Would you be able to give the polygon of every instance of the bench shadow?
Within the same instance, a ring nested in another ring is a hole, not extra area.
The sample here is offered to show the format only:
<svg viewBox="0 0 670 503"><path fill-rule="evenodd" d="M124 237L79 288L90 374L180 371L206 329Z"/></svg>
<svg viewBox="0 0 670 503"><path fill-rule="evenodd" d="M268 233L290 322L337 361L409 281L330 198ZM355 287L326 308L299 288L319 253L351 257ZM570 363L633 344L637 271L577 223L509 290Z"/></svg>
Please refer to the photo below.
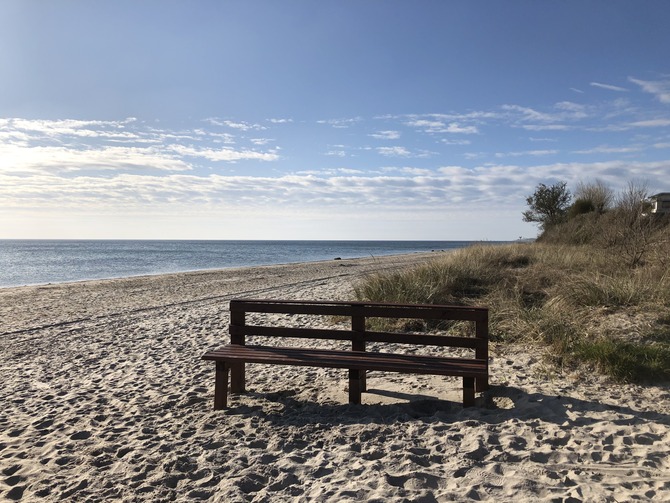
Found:
<svg viewBox="0 0 670 503"><path fill-rule="evenodd" d="M374 388L370 388L365 392L369 395L373 395L390 398L398 400L405 400L408 402L413 402L425 400L440 402L445 402L445 400L437 399L430 395L407 393L395 391L386 390Z"/></svg>
<svg viewBox="0 0 670 503"><path fill-rule="evenodd" d="M304 425L308 424L343 425L421 421L427 423L444 423L470 421L492 424L497 424L513 419L526 421L539 420L555 424L565 428L588 426L603 421L598 413L609 413L614 416L609 422L629 426L638 424L655 423L670 425L670 415L662 412L639 410L629 406L566 396L527 392L519 388L507 386L492 386L489 390L477 397L475 407L464 408L461 402L439 399L426 395L376 389L370 389L365 393L407 401L398 403L356 405L330 402L322 403L295 397L296 391L268 393L251 392L246 394L268 405L241 405L234 397L230 408L226 411L227 415L260 415L273 425ZM666 399L670 399L670 390L661 393Z"/></svg>

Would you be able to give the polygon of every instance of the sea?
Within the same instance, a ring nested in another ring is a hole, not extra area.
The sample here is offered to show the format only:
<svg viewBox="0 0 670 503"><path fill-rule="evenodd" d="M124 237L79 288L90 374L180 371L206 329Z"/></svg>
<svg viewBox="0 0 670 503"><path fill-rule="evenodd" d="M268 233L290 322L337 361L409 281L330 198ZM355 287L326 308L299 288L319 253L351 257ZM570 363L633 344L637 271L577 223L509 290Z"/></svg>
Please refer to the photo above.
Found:
<svg viewBox="0 0 670 503"><path fill-rule="evenodd" d="M71 282L95 279L105 279L179 272L253 266L381 256L400 254L458 249L476 243L472 241L299 241L201 240L197 241L181 240L0 240L0 288L30 285Z"/></svg>

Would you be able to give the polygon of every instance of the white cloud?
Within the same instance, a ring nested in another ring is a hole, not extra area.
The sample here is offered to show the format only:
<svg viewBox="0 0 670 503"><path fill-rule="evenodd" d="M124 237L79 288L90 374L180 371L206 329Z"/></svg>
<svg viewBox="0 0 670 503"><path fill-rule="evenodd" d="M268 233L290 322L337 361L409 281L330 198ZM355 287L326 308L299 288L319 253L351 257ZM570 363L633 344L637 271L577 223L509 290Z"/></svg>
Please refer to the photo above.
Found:
<svg viewBox="0 0 670 503"><path fill-rule="evenodd" d="M138 141L142 138L135 132L126 130L126 126L136 121L133 117L122 121L90 121L66 119L62 120L52 120L9 118L0 123L0 132L21 133L32 138L59 140L67 137L113 139L131 141Z"/></svg>
<svg viewBox="0 0 670 503"><path fill-rule="evenodd" d="M630 126L639 127L665 127L670 126L670 119L653 119L649 120L637 121L629 124Z"/></svg>
<svg viewBox="0 0 670 503"><path fill-rule="evenodd" d="M531 108L517 105L503 105L501 108L506 111L511 112L516 112L522 115L520 120L527 121L552 122L556 120L556 116L551 114L540 112Z"/></svg>
<svg viewBox="0 0 670 503"><path fill-rule="evenodd" d="M519 126L527 130L539 131L546 130L565 130L576 127L565 123L579 121L589 117L588 108L587 106L569 101L564 101L553 104L554 111L548 112L541 111L528 107L517 105L504 105L500 107L508 113L508 118Z"/></svg>
<svg viewBox="0 0 670 503"><path fill-rule="evenodd" d="M408 126L429 130L441 129L445 127L445 123L443 121L435 120L420 119L416 119L407 123Z"/></svg>
<svg viewBox="0 0 670 503"><path fill-rule="evenodd" d="M420 176L422 177L433 176L437 175L435 171L429 169L412 167L409 166L403 167L387 166L389 167L383 167L380 171L380 173L389 174L398 173L402 175Z"/></svg>
<svg viewBox="0 0 670 503"><path fill-rule="evenodd" d="M600 146L589 149L579 150L572 152L578 154L604 154L623 153L639 152L642 149L639 147L615 147L603 146Z"/></svg>
<svg viewBox="0 0 670 503"><path fill-rule="evenodd" d="M373 133L368 136L370 136L376 139L387 140L392 140L399 139L401 135L400 136L400 132L391 130L386 130L388 131L378 131L377 133Z"/></svg>
<svg viewBox="0 0 670 503"><path fill-rule="evenodd" d="M9 173L103 171L148 170L173 171L188 171L192 167L180 159L166 155L156 148L119 147L105 147L97 149L85 149L81 150L58 146L40 147L28 147L16 145L1 145L0 150L0 172Z"/></svg>
<svg viewBox="0 0 670 503"><path fill-rule="evenodd" d="M404 147L400 146L396 146L392 147L378 147L377 150L381 155L392 157L407 157L411 155L410 151Z"/></svg>
<svg viewBox="0 0 670 503"><path fill-rule="evenodd" d="M217 133L206 131L203 136L207 138L211 138L215 142L220 143L231 144L235 143L234 136L228 133ZM251 139L252 142L256 142L256 139Z"/></svg>
<svg viewBox="0 0 670 503"><path fill-rule="evenodd" d="M395 170L396 174L364 175L357 170L344 169L327 172L307 172L274 176L225 176L217 174L199 175L188 173L147 174L129 173L111 173L108 177L38 172L19 174L6 174L0 171L0 197L5 211L40 208L50 212L66 209L87 214L91 211L122 214L151 212L164 218L190 213L250 211L259 211L269 215L292 209L306 215L339 209L404 212L438 210L455 211L468 202L477 211L490 207L491 201L495 201L495 213L513 210L520 213L525 198L537 184L565 180L571 187L586 176L600 178L616 190L631 179L642 177L650 182L650 187L661 190L666 182L668 161L641 162L619 161L591 163L559 163L529 166L506 164L468 168L461 166L445 166L433 171L408 167Z"/></svg>
<svg viewBox="0 0 670 503"><path fill-rule="evenodd" d="M219 119L220 118L208 118L204 121L212 125L231 128L243 131L256 130L264 130L268 128L260 124L249 123L244 121L235 122L235 121Z"/></svg>
<svg viewBox="0 0 670 503"><path fill-rule="evenodd" d="M471 144L471 141L466 139L456 139L444 138L440 140L440 142L441 143L448 145L467 145Z"/></svg>
<svg viewBox="0 0 670 503"><path fill-rule="evenodd" d="M504 153L496 153L495 157L499 158L508 157L535 156L555 155L560 151L556 150L531 150L529 151L508 152Z"/></svg>
<svg viewBox="0 0 670 503"><path fill-rule="evenodd" d="M214 149L198 149L181 145L171 145L168 148L181 156L194 157L201 157L211 161L230 161L249 160L276 161L279 157L275 152L260 152L248 150L235 150L230 148Z"/></svg>
<svg viewBox="0 0 670 503"><path fill-rule="evenodd" d="M425 177L435 175L431 170L419 168L409 167L404 167L399 169L401 173L410 175L415 176L420 176Z"/></svg>
<svg viewBox="0 0 670 503"><path fill-rule="evenodd" d="M0 120L0 171L7 173L20 173L43 172L53 173L110 172L145 172L156 170L168 172L187 171L194 169L187 158L199 158L214 162L232 162L244 160L265 161L275 161L279 159L279 147L266 151L257 151L253 147L271 140L252 139L248 148L219 147L234 143L232 134L212 132L201 128L175 132L156 129L137 123L133 118L122 121L34 120L13 118Z"/></svg>
<svg viewBox="0 0 670 503"><path fill-rule="evenodd" d="M397 116L388 115L376 118L386 120L393 119L409 121L408 125L412 122L420 120L425 120L429 122L435 122L443 124L450 121L463 122L473 122L478 123L490 119L498 119L502 117L498 112L486 111L470 111L472 112L456 113L442 113L420 114L412 114Z"/></svg>
<svg viewBox="0 0 670 503"><path fill-rule="evenodd" d="M223 125L234 129L238 129L243 131L254 130L262 130L267 129L263 126L258 124L253 124L245 122L235 122L227 120L223 121Z"/></svg>
<svg viewBox="0 0 670 503"><path fill-rule="evenodd" d="M584 105L568 101L564 101L555 104L554 107L559 110L563 111L566 114L561 117L563 119L572 119L572 120L588 118L587 107Z"/></svg>
<svg viewBox="0 0 670 503"><path fill-rule="evenodd" d="M479 132L477 126L463 126L457 123L451 122L447 127L442 130L437 132L453 133L460 134L476 134Z"/></svg>
<svg viewBox="0 0 670 503"><path fill-rule="evenodd" d="M3 131L0 125L0 144L12 144L17 145L28 146L30 141L32 137L28 134L24 132L15 130Z"/></svg>
<svg viewBox="0 0 670 503"><path fill-rule="evenodd" d="M307 176L311 179L315 179L315 177L321 178L325 178L334 177L340 175L366 175L366 172L361 170L349 168L327 168L329 169L315 170L303 170L293 173L292 176Z"/></svg>
<svg viewBox="0 0 670 503"><path fill-rule="evenodd" d="M592 82L589 84L593 87L595 87L612 91L621 92L628 92L628 89L621 87L613 85L600 83L596 82Z"/></svg>
<svg viewBox="0 0 670 503"><path fill-rule="evenodd" d="M571 126L566 125L562 124L551 124L545 125L533 124L529 125L528 124L520 126L524 129L531 131L566 131L571 129Z"/></svg>
<svg viewBox="0 0 670 503"><path fill-rule="evenodd" d="M641 87L643 91L654 95L661 103L670 104L670 80L660 81L645 81L629 77L629 81L633 82Z"/></svg>
<svg viewBox="0 0 670 503"><path fill-rule="evenodd" d="M262 146L274 141L273 139L265 138L251 138L250 141L255 145Z"/></svg>
<svg viewBox="0 0 670 503"><path fill-rule="evenodd" d="M320 124L326 124L339 129L349 128L355 124L361 122L363 119L360 117L355 117L353 118L332 119L328 120L318 120L317 123Z"/></svg>
<svg viewBox="0 0 670 503"><path fill-rule="evenodd" d="M440 120L414 119L407 122L408 126L423 130L428 133L441 133L464 134L476 134L479 132L477 127L473 125L462 125L456 122L452 122L448 124Z"/></svg>

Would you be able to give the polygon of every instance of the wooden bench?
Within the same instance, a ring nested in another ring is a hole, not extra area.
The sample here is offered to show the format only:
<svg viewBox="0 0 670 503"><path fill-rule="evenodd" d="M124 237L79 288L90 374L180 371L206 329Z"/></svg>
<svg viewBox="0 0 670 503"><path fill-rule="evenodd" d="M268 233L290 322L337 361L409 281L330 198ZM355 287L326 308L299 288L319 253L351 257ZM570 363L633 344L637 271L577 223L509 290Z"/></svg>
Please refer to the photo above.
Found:
<svg viewBox="0 0 670 503"><path fill-rule="evenodd" d="M487 308L437 305L411 305L359 302L345 302L235 299L230 301L230 344L206 353L202 359L216 361L214 409L219 410L227 407L229 372L231 393L243 393L245 389L245 363L256 363L349 369L349 403L361 404L361 392L366 391L366 370L453 376L463 377L463 406L474 406L476 392L485 391L488 387L488 312ZM371 331L366 326L366 320L372 318L469 321L474 323L474 337ZM246 313L298 315L312 315L350 318L351 329L302 328L278 326L274 324L247 324ZM409 354L366 351L366 343L387 343L474 349L474 357L429 356ZM280 337L351 341L351 350L246 345L245 336Z"/></svg>

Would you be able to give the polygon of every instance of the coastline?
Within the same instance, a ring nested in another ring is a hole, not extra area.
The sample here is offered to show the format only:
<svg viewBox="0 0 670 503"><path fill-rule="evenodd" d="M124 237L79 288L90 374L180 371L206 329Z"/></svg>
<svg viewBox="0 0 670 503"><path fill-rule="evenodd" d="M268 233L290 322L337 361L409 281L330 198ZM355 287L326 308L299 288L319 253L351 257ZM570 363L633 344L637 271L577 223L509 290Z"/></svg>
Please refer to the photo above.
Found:
<svg viewBox="0 0 670 503"><path fill-rule="evenodd" d="M375 257L458 249L476 243L471 241L248 241L233 240L217 241L167 240L0 240L0 288L54 284L203 271L214 271L223 269L326 261L337 258L349 259Z"/></svg>
<svg viewBox="0 0 670 503"><path fill-rule="evenodd" d="M423 376L389 374L372 376L361 407L346 404L345 375L334 370L255 365L249 375L250 394L232 397L230 411L212 411L214 367L199 356L227 338L227 300L239 296L333 300L350 298L353 284L374 271L404 267L436 258L435 252L403 255L230 269L0 289L0 372L4 385L0 391L0 498L18 501L161 501L165 500L254 501L445 501L475 499L487 501L590 501L661 500L670 498L670 390L666 387L614 384L596 375L573 377L545 367L540 357L524 348L492 345L491 389L471 410L460 407L458 380Z"/></svg>

